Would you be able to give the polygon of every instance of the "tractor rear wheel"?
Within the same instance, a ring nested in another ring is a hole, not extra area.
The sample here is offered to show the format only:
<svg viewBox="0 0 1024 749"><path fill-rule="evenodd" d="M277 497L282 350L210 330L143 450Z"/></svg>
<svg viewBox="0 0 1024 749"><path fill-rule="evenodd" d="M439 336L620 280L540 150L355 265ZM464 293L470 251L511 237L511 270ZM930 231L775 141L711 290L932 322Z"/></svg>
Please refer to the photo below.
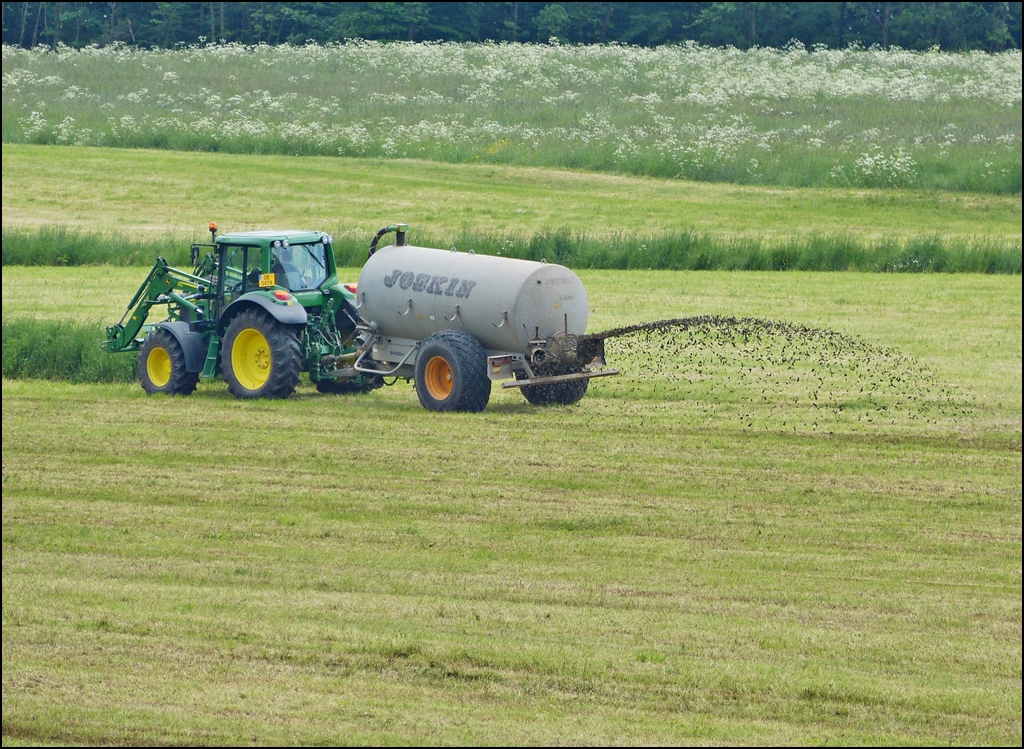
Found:
<svg viewBox="0 0 1024 749"><path fill-rule="evenodd" d="M261 310L249 308L235 316L227 327L222 349L223 374L229 390L235 397L248 399L259 398L277 399L289 397L297 387L302 365L301 349L297 332L293 326L283 325Z"/></svg>
<svg viewBox="0 0 1024 749"><path fill-rule="evenodd" d="M558 405L572 405L580 401L586 393L589 385L589 379L581 379L559 383L544 385L527 386L520 388L525 398L533 405L541 406ZM574 365L549 370L539 367L535 370L536 377L576 373L580 371L578 367ZM517 372L516 379L523 379L526 374Z"/></svg>
<svg viewBox="0 0 1024 749"><path fill-rule="evenodd" d="M141 346L138 361L138 373L143 389L150 394L187 395L195 391L199 378L199 373L189 373L186 369L185 355L176 338L167 330L158 328L149 334Z"/></svg>
<svg viewBox="0 0 1024 749"><path fill-rule="evenodd" d="M430 411L457 411L480 412L485 408L489 400L491 383L487 375L486 356L479 342L469 334L456 330L445 330L432 335L426 339L418 357L415 369L415 387L422 405Z"/></svg>

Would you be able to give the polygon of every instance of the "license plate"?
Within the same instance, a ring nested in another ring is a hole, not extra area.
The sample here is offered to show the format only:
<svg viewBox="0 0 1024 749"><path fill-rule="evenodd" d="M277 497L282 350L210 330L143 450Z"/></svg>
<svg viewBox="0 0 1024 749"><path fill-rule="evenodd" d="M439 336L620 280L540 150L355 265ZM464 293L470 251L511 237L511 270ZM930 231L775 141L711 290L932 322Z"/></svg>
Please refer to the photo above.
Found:
<svg viewBox="0 0 1024 749"><path fill-rule="evenodd" d="M270 287L276 285L276 273L265 273L260 275L259 286L262 287Z"/></svg>

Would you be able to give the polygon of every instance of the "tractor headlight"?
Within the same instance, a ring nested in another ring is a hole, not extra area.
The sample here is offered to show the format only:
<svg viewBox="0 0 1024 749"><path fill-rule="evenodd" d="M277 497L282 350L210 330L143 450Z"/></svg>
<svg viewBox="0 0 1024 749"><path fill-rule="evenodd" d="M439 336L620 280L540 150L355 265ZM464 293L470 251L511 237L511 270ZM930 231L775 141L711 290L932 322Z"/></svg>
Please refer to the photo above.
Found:
<svg viewBox="0 0 1024 749"><path fill-rule="evenodd" d="M274 241L272 246L279 249L282 245L281 241L277 240L278 241Z"/></svg>

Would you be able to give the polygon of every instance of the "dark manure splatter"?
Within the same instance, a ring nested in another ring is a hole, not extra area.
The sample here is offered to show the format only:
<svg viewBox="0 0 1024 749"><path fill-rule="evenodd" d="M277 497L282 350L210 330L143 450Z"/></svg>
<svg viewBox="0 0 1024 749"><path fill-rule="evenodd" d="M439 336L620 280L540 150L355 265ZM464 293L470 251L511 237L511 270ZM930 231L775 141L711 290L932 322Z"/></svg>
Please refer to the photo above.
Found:
<svg viewBox="0 0 1024 749"><path fill-rule="evenodd" d="M700 316L642 323L584 336L578 341L581 352L604 350L605 360L622 373L619 377L593 380L592 396L629 399L645 410L682 405L699 421L710 423L733 421L747 428L807 431L872 428L891 425L947 423L971 411L971 399L956 388L938 381L934 374L914 358L894 348L879 346L837 331L772 320L713 316Z"/></svg>

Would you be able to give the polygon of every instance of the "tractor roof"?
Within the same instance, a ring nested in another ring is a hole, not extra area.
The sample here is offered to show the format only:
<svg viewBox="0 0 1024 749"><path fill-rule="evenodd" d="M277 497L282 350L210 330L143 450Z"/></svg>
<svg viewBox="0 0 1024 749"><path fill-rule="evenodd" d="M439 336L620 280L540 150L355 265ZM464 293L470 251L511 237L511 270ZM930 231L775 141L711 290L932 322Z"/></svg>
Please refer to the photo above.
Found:
<svg viewBox="0 0 1024 749"><path fill-rule="evenodd" d="M217 237L216 242L234 245L265 245L276 240L286 240L290 243L301 243L318 242L325 235L321 232L287 229L289 230L268 230L228 233Z"/></svg>

